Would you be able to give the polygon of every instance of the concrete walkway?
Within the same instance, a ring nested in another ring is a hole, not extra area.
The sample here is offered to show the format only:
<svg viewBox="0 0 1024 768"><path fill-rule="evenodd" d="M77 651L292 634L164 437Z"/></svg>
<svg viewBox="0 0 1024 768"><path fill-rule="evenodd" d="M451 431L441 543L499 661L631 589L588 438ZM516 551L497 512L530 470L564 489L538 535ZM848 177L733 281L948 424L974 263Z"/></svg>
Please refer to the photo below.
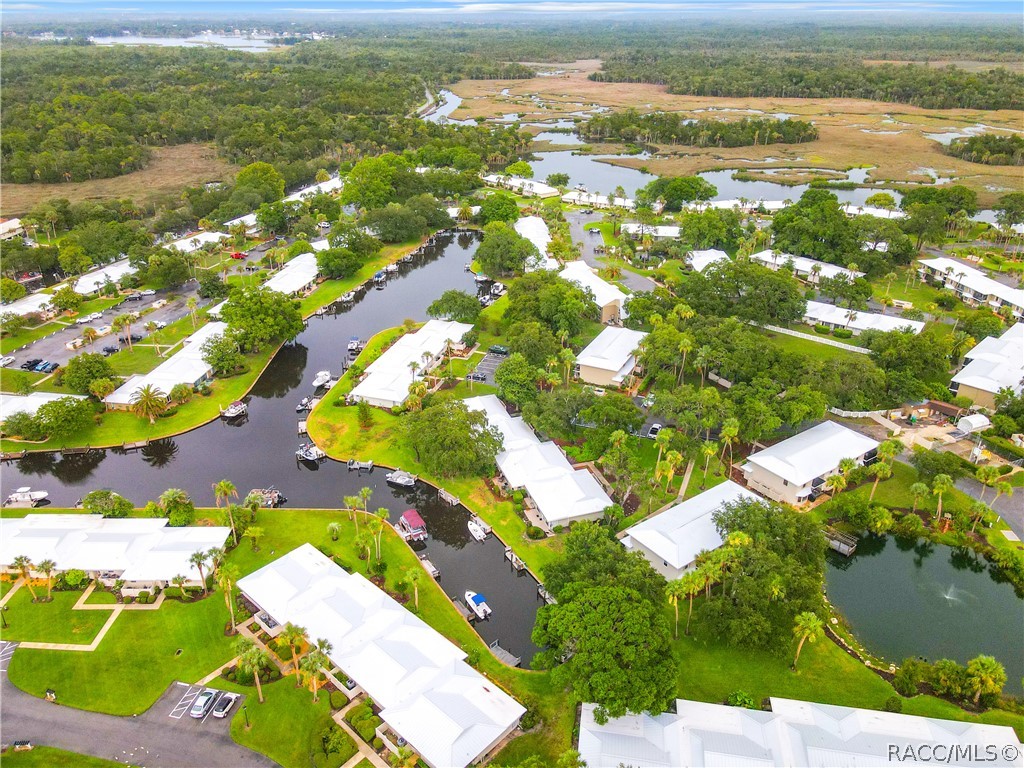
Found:
<svg viewBox="0 0 1024 768"><path fill-rule="evenodd" d="M688 487L695 465L695 461L691 459L688 464L685 470L679 491L676 498L676 502L682 502Z"/></svg>
<svg viewBox="0 0 1024 768"><path fill-rule="evenodd" d="M14 583L11 588L0 600L0 607L4 607L13 596L24 584L24 579L19 577Z"/></svg>
<svg viewBox="0 0 1024 768"><path fill-rule="evenodd" d="M236 656L196 682L196 685L203 686L208 684L219 677L224 670L238 662L240 657Z"/></svg>
<svg viewBox="0 0 1024 768"><path fill-rule="evenodd" d="M347 705L332 716L336 724L352 738L358 749L357 754L343 765L342 768L351 768L364 758L368 759L376 768L390 768L386 762L368 745L359 736L344 719L344 715L351 709L360 703L361 699L353 699Z"/></svg>

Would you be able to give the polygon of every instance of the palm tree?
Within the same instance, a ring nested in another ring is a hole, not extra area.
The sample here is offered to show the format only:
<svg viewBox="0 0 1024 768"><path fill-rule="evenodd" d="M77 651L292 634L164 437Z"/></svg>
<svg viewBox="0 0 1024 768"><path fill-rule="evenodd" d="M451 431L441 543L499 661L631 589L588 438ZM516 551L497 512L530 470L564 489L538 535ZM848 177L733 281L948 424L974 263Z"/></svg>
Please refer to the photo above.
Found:
<svg viewBox="0 0 1024 768"><path fill-rule="evenodd" d="M693 601L694 597L704 588L705 576L698 570L689 571L683 574L679 581L686 596L689 602L687 621L684 633L690 635L690 622L692 617Z"/></svg>
<svg viewBox="0 0 1024 768"><path fill-rule="evenodd" d="M926 483L916 482L910 486L909 491L913 497L913 504L912 513L915 513L922 499L929 494L930 490Z"/></svg>
<svg viewBox="0 0 1024 768"><path fill-rule="evenodd" d="M206 552L198 551L189 556L189 563L195 567L199 574L204 596L208 594L208 591L204 571L204 567L207 563L208 556Z"/></svg>
<svg viewBox="0 0 1024 768"><path fill-rule="evenodd" d="M239 495L235 485L229 479L224 479L211 485L215 495L215 505L219 509L223 500L227 505L227 515L235 547L238 543L238 538L230 500L233 497L237 499Z"/></svg>
<svg viewBox="0 0 1024 768"><path fill-rule="evenodd" d="M197 302L195 297L189 297L186 302L186 305L190 315L193 327L195 330L197 323Z"/></svg>
<svg viewBox="0 0 1024 768"><path fill-rule="evenodd" d="M389 509L382 507L376 510L373 517L380 521L380 526L374 525L376 541L376 550L377 560L380 561L381 557L382 534L389 517Z"/></svg>
<svg viewBox="0 0 1024 768"><path fill-rule="evenodd" d="M705 459L705 463L701 488L703 491L706 487L706 482L710 459L718 454L717 444L711 441L705 441L701 447L701 452Z"/></svg>
<svg viewBox="0 0 1024 768"><path fill-rule="evenodd" d="M899 440L888 439L879 444L877 451L877 455L881 461L890 465L895 458L904 449L902 444Z"/></svg>
<svg viewBox="0 0 1024 768"><path fill-rule="evenodd" d="M872 471L875 477L869 497L869 503L872 502L880 480L890 478L893 473L892 467L888 464L883 462L879 462L874 466Z"/></svg>
<svg viewBox="0 0 1024 768"><path fill-rule="evenodd" d="M362 502L364 512L368 512L368 502L372 496L373 492L372 488L368 487L363 487L358 491L358 496Z"/></svg>
<svg viewBox="0 0 1024 768"><path fill-rule="evenodd" d="M155 424L156 419L167 410L168 405L166 396L152 384L148 384L134 392L130 398L133 412L141 418L148 418L151 425Z"/></svg>
<svg viewBox="0 0 1024 768"><path fill-rule="evenodd" d="M301 683L299 672L299 661L296 648L303 640L307 630L290 622L286 623L278 637L280 641L285 643L289 647L293 670L296 676L296 687L300 687Z"/></svg>
<svg viewBox="0 0 1024 768"><path fill-rule="evenodd" d="M838 467L839 473L843 475L844 478L848 478L851 471L856 468L857 464L856 460L849 458L844 458L839 461Z"/></svg>
<svg viewBox="0 0 1024 768"><path fill-rule="evenodd" d="M973 336L962 330L955 330L951 336L950 355L954 362L958 361L964 353L974 346L976 342Z"/></svg>
<svg viewBox="0 0 1024 768"><path fill-rule="evenodd" d="M371 552L374 542L374 538L370 531L365 530L356 533L353 540L359 552L365 552L366 560L369 562Z"/></svg>
<svg viewBox="0 0 1024 768"><path fill-rule="evenodd" d="M156 350L156 355L161 356L160 346L156 336L159 329L154 321L149 321L144 326L145 330L150 334L150 338Z"/></svg>
<svg viewBox="0 0 1024 768"><path fill-rule="evenodd" d="M666 593L669 603L673 606L675 619L674 632L674 637L678 639L679 608L678 609L679 600L683 599L687 594L686 585L682 578L674 580L668 582L666 586Z"/></svg>
<svg viewBox="0 0 1024 768"><path fill-rule="evenodd" d="M45 573L47 585L47 601L52 600L52 577L53 573L56 569L56 563L51 559L45 559L38 564L37 568L40 572Z"/></svg>
<svg viewBox="0 0 1024 768"><path fill-rule="evenodd" d="M883 278L886 283L887 288L886 293L887 298L890 295L892 282L897 279L898 275L894 272L889 272Z"/></svg>
<svg viewBox="0 0 1024 768"><path fill-rule="evenodd" d="M178 589L183 600L188 600L188 596L185 590L184 586L187 581L187 577L179 573L170 580Z"/></svg>
<svg viewBox="0 0 1024 768"><path fill-rule="evenodd" d="M940 520L942 513L942 508L943 496L946 492L950 491L953 486L953 480L948 474L939 474L933 479L932 488L933 495L937 496L937 505L936 520Z"/></svg>
<svg viewBox="0 0 1024 768"><path fill-rule="evenodd" d="M131 328L134 320L130 314L123 314L113 319L112 328L116 333L120 333L123 329L124 337L128 344L129 350L132 350Z"/></svg>
<svg viewBox="0 0 1024 768"><path fill-rule="evenodd" d="M250 492L243 501L243 506L249 509L251 521L255 521L258 511L263 503L263 497L258 493L254 492Z"/></svg>
<svg viewBox="0 0 1024 768"><path fill-rule="evenodd" d="M681 386L684 383L686 359L689 352L693 350L695 345L694 339L687 334L683 334L680 339L678 349L682 356L679 372L679 382Z"/></svg>
<svg viewBox="0 0 1024 768"><path fill-rule="evenodd" d="M34 565L26 555L19 555L13 559L12 566L20 571L21 575L29 589L34 603L37 599L37 596L31 584L31 571Z"/></svg>
<svg viewBox="0 0 1024 768"><path fill-rule="evenodd" d="M218 585L224 594L225 603L229 611L231 627L231 634L235 634L237 630L235 621L233 591L234 586L237 581L239 574L237 567L229 563L225 563L215 570L215 574Z"/></svg>
<svg viewBox="0 0 1024 768"><path fill-rule="evenodd" d="M996 502L1001 495L1007 495L1008 497L1012 497L1014 491L1012 485L1007 481L1002 481L995 484L996 495L993 499L992 505L994 506Z"/></svg>
<svg viewBox="0 0 1024 768"><path fill-rule="evenodd" d="M98 333L96 329L91 327L85 327L82 332L82 337L83 343L87 346L95 342L98 337Z"/></svg>
<svg viewBox="0 0 1024 768"><path fill-rule="evenodd" d="M973 703L978 706L981 694L994 693L998 695L1007 679L1004 667L993 657L985 655L981 655L968 662L967 667L968 684L974 692Z"/></svg>
<svg viewBox="0 0 1024 768"><path fill-rule="evenodd" d="M559 358L563 366L565 384L567 387L575 361L575 356L571 349L567 348L563 348L559 354Z"/></svg>
<svg viewBox="0 0 1024 768"><path fill-rule="evenodd" d="M795 618L793 633L799 640L792 667L795 671L804 643L807 641L813 643L824 636L824 626L822 620L813 612L806 611L798 614Z"/></svg>
<svg viewBox="0 0 1024 768"><path fill-rule="evenodd" d="M988 465L977 468L976 477L982 486L978 499L979 501L983 500L986 489L993 486L994 484L1001 476L998 468L992 465Z"/></svg>
<svg viewBox="0 0 1024 768"><path fill-rule="evenodd" d="M666 453L665 463L667 464L666 475L666 493L671 485L675 473L678 468L683 462L683 455L678 451L673 450Z"/></svg>
<svg viewBox="0 0 1024 768"><path fill-rule="evenodd" d="M345 496L343 502L348 510L349 512L349 518L355 522L355 530L358 535L359 529L359 525L357 513L362 500L358 494L354 496Z"/></svg>
<svg viewBox="0 0 1024 768"><path fill-rule="evenodd" d="M335 521L333 521L328 524L327 529L333 541L337 541L340 533L341 527L339 523Z"/></svg>
<svg viewBox="0 0 1024 768"><path fill-rule="evenodd" d="M668 447L674 435L673 430L664 427L655 437L654 441L658 448L658 456L656 462L657 463L661 462L663 450Z"/></svg>
<svg viewBox="0 0 1024 768"><path fill-rule="evenodd" d="M314 649L304 656L301 662L302 671L310 683L314 702L318 702L318 692L321 670L330 663L328 658L325 653L318 649Z"/></svg>
<svg viewBox="0 0 1024 768"><path fill-rule="evenodd" d="M244 535L250 538L252 543L252 551L258 551L258 539L264 535L264 528L257 526L250 526L245 530Z"/></svg>
<svg viewBox="0 0 1024 768"><path fill-rule="evenodd" d="M415 566L405 569L405 579L410 586L412 586L414 594L414 605L418 610L418 587L422 580L424 571L419 566Z"/></svg>
<svg viewBox="0 0 1024 768"><path fill-rule="evenodd" d="M838 493L844 490L847 485L847 479L841 474L833 474L826 479L824 484L826 489L831 492L833 497Z"/></svg>
<svg viewBox="0 0 1024 768"><path fill-rule="evenodd" d="M240 637L236 643L235 648L238 658L238 668L252 672L257 689L259 703L264 703L260 678L260 674L270 663L268 656L264 650L247 637Z"/></svg>
<svg viewBox="0 0 1024 768"><path fill-rule="evenodd" d="M976 501L971 504L970 513L973 521L971 529L972 535L975 531L978 523L987 516L987 514L991 511L989 506L980 501Z"/></svg>
<svg viewBox="0 0 1024 768"><path fill-rule="evenodd" d="M724 460L725 449L728 448L729 452L729 459L728 466L730 476L733 468L733 445L737 440L740 426L738 418L728 418L723 421L720 433L720 438L723 444L722 453L722 459Z"/></svg>

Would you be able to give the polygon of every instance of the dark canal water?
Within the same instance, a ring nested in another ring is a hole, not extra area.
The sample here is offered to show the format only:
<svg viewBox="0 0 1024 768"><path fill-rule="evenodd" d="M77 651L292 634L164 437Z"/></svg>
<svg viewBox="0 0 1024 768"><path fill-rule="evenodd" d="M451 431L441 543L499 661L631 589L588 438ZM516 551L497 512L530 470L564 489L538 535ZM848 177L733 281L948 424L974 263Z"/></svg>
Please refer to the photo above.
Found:
<svg viewBox="0 0 1024 768"><path fill-rule="evenodd" d="M992 655L1004 665L1007 675L1006 691L1021 694L1024 670L1024 604L1010 584L1000 580L983 559L971 551L932 544L924 540L909 544L893 537L862 536L855 555L848 559L829 551L826 578L829 599L848 620L858 639L872 652L896 663L907 657L922 657L933 662L944 657L963 663L980 654Z"/></svg>
<svg viewBox="0 0 1024 768"><path fill-rule="evenodd" d="M441 572L440 582L449 596L462 596L468 588L484 594L493 610L493 617L477 626L486 641L495 641L522 658L525 667L537 650L529 640L537 608L542 604L536 594L537 583L531 576L515 574L503 556L503 545L492 536L483 544L469 536L467 509L440 504L433 489L419 483L414 489L392 489L386 484L383 469L367 474L349 472L344 465L330 460L315 467L297 462L293 453L298 445L296 403L313 392L311 381L318 370L328 369L339 374L350 336L366 339L382 329L401 324L405 317L424 321L426 307L446 289L477 290L473 276L463 268L471 259L479 242L476 233L442 233L380 291L368 286L351 305L312 319L292 346L283 347L250 392L248 420L234 427L220 420L174 438L156 441L137 453L98 451L85 455L35 454L2 467L4 488L28 485L48 491L54 506L70 506L89 491L100 488L113 489L141 506L172 486L186 490L199 505L213 506L212 484L227 477L243 495L251 488L277 486L288 498L287 508L340 508L343 498L366 486L374 490L370 508L388 507L393 521L409 506L420 510L431 534L425 553Z"/></svg>

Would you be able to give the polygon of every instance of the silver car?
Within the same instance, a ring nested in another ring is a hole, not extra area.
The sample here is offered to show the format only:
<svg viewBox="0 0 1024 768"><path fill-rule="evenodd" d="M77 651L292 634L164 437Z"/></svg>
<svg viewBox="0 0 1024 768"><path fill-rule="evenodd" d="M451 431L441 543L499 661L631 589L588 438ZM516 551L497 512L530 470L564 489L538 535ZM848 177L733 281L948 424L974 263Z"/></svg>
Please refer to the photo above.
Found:
<svg viewBox="0 0 1024 768"><path fill-rule="evenodd" d="M200 719L205 717L213 705L216 694L214 690L207 689L198 695L193 704L189 713L192 718Z"/></svg>

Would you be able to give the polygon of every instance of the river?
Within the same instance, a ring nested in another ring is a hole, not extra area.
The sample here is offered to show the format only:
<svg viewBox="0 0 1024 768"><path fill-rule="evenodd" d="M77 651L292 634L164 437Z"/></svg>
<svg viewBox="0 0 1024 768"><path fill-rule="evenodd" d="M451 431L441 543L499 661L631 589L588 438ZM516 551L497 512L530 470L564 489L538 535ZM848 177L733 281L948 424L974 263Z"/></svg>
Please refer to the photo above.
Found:
<svg viewBox="0 0 1024 768"><path fill-rule="evenodd" d="M516 574L504 559L503 546L492 535L483 545L472 540L467 529L468 512L463 506L447 507L437 501L435 491L420 482L415 489L393 489L386 484L382 469L368 475L348 471L344 464L328 461L313 467L297 462L294 453L298 444L296 403L313 392L311 382L316 372L327 368L338 375L350 335L366 339L382 329L399 325L407 318L424 321L426 307L445 290L454 288L477 293L473 275L463 268L474 255L479 238L475 233L442 233L380 291L368 286L350 307L311 320L292 345L283 347L250 391L248 419L237 427L218 420L180 436L155 442L135 454L110 450L81 455L33 454L3 467L3 486L11 488L26 484L47 491L54 506L71 506L87 492L100 488L113 489L140 506L173 486L187 491L198 505L213 506L212 483L229 478L244 496L249 489L274 485L286 495L289 508L339 508L345 495L355 495L363 485L374 489L370 508L387 507L394 522L405 509L414 506L422 513L431 535L424 553L441 571L440 584L450 596L461 596L468 588L484 594L494 612L490 620L478 624L478 631L487 642L497 640L527 664L537 650L529 640L539 602L536 581L527 574Z"/></svg>

